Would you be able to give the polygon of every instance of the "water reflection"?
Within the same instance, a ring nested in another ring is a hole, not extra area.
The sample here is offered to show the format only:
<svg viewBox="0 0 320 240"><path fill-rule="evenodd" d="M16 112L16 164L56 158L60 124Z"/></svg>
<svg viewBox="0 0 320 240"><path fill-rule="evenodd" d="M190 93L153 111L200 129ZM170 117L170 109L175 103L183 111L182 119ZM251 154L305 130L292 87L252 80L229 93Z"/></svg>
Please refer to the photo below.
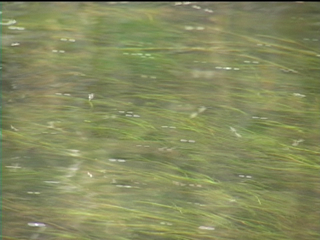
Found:
<svg viewBox="0 0 320 240"><path fill-rule="evenodd" d="M319 239L316 207L320 205L318 191L318 132L319 84L316 77L319 66L319 46L315 44L318 38L319 8L315 3L233 3L189 2L155 3L3 3L3 73L2 124L3 146L3 233L6 238L37 239L263 239Z"/></svg>

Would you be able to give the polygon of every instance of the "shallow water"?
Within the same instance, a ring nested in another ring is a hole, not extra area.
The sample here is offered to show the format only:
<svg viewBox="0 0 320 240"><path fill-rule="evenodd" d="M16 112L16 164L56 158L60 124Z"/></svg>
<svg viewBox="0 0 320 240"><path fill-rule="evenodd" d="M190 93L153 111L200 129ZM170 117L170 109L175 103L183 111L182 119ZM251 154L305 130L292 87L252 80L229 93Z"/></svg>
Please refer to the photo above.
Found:
<svg viewBox="0 0 320 240"><path fill-rule="evenodd" d="M2 3L2 113L3 239L234 239L319 239L319 143L319 44L320 8L318 3L213 3L209 2L109 3L26 3Z"/></svg>

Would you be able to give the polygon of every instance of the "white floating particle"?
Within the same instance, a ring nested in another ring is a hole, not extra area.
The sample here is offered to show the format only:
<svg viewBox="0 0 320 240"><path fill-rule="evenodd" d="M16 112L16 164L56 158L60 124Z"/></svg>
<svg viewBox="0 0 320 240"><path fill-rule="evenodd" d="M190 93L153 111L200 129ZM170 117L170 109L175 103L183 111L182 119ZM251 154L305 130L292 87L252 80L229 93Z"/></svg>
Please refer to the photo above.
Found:
<svg viewBox="0 0 320 240"><path fill-rule="evenodd" d="M180 142L187 142L189 140L184 139L180 139Z"/></svg>
<svg viewBox="0 0 320 240"><path fill-rule="evenodd" d="M204 226L199 226L198 228L202 230L215 230L215 228L214 227Z"/></svg>
<svg viewBox="0 0 320 240"><path fill-rule="evenodd" d="M47 226L43 223L30 222L29 224L28 222L28 226L35 227L45 227Z"/></svg>
<svg viewBox="0 0 320 240"><path fill-rule="evenodd" d="M23 27L21 27L9 26L8 29L15 30L21 30L19 31L24 30L26 29Z"/></svg>
<svg viewBox="0 0 320 240"><path fill-rule="evenodd" d="M307 96L299 93L298 93L293 93L294 96L300 97L304 97Z"/></svg>
<svg viewBox="0 0 320 240"><path fill-rule="evenodd" d="M248 175L245 177L251 179L253 177Z"/></svg>
<svg viewBox="0 0 320 240"><path fill-rule="evenodd" d="M240 70L240 68L233 68L233 70Z"/></svg>
<svg viewBox="0 0 320 240"><path fill-rule="evenodd" d="M196 30L204 30L206 28L199 26L201 27L196 27Z"/></svg>
<svg viewBox="0 0 320 240"><path fill-rule="evenodd" d="M63 50L59 50L59 53L65 53L65 51Z"/></svg>
<svg viewBox="0 0 320 240"><path fill-rule="evenodd" d="M193 5L192 8L197 9L201 9L201 7L196 5Z"/></svg>
<svg viewBox="0 0 320 240"><path fill-rule="evenodd" d="M57 50L52 50L53 53L57 53L59 51Z"/></svg>
<svg viewBox="0 0 320 240"><path fill-rule="evenodd" d="M111 162L116 162L118 160L116 159L112 159L112 158L108 160Z"/></svg>
<svg viewBox="0 0 320 240"><path fill-rule="evenodd" d="M189 143L195 143L195 140L188 140Z"/></svg>
<svg viewBox="0 0 320 240"><path fill-rule="evenodd" d="M175 2L174 6L178 6L182 5L182 2Z"/></svg>
<svg viewBox="0 0 320 240"><path fill-rule="evenodd" d="M117 111L120 113L125 113L125 111Z"/></svg>
<svg viewBox="0 0 320 240"><path fill-rule="evenodd" d="M218 66L214 68L218 69L222 69L222 67Z"/></svg>
<svg viewBox="0 0 320 240"><path fill-rule="evenodd" d="M189 26L185 26L185 30L193 30L194 28L195 27Z"/></svg>
<svg viewBox="0 0 320 240"><path fill-rule="evenodd" d="M232 127L230 127L230 131L232 132L236 132L236 129Z"/></svg>
<svg viewBox="0 0 320 240"><path fill-rule="evenodd" d="M175 126L169 126L169 128L173 129L177 129L176 128Z"/></svg>
<svg viewBox="0 0 320 240"><path fill-rule="evenodd" d="M134 114L133 117L138 118L141 116L139 115Z"/></svg>
<svg viewBox="0 0 320 240"><path fill-rule="evenodd" d="M126 117L132 117L134 115L130 114L125 114Z"/></svg>
<svg viewBox="0 0 320 240"><path fill-rule="evenodd" d="M94 97L94 93L90 93L88 96L89 101L91 101Z"/></svg>
<svg viewBox="0 0 320 240"><path fill-rule="evenodd" d="M35 192L29 191L26 193L31 194L39 195L41 193L39 192Z"/></svg>
<svg viewBox="0 0 320 240"><path fill-rule="evenodd" d="M209 13L213 13L213 10L209 9L204 9L204 11Z"/></svg>
<svg viewBox="0 0 320 240"><path fill-rule="evenodd" d="M163 128L168 128L168 126L160 126Z"/></svg>
<svg viewBox="0 0 320 240"><path fill-rule="evenodd" d="M198 116L198 112L193 112L195 113L190 114L190 118L194 118Z"/></svg>
<svg viewBox="0 0 320 240"><path fill-rule="evenodd" d="M239 133L235 132L235 135L240 138L242 137Z"/></svg>
<svg viewBox="0 0 320 240"><path fill-rule="evenodd" d="M59 184L61 182L57 181L52 181L48 180L50 181L44 181L45 183L54 184Z"/></svg>
<svg viewBox="0 0 320 240"><path fill-rule="evenodd" d="M239 177L244 178L246 176L244 175L240 174L242 175L238 175Z"/></svg>
<svg viewBox="0 0 320 240"><path fill-rule="evenodd" d="M125 162L127 161L123 159L119 159L116 161L121 162Z"/></svg>
<svg viewBox="0 0 320 240"><path fill-rule="evenodd" d="M62 38L59 40L63 41L67 41L67 38Z"/></svg>
<svg viewBox="0 0 320 240"><path fill-rule="evenodd" d="M11 46L19 46L21 44L17 42L16 43L12 43Z"/></svg>
<svg viewBox="0 0 320 240"><path fill-rule="evenodd" d="M69 42L75 42L77 40L73 39L69 39Z"/></svg>

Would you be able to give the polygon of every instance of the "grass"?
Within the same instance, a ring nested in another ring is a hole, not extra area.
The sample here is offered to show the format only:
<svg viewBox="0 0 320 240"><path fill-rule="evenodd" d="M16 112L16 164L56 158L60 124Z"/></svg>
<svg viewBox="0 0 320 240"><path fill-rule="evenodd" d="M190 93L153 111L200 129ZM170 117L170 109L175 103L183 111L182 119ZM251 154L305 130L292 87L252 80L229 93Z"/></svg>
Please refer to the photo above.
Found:
<svg viewBox="0 0 320 240"><path fill-rule="evenodd" d="M317 211L319 178L318 116L319 104L317 74L319 49L281 33L276 34L266 30L255 34L218 23L228 20L225 14L215 16L215 26L202 10L198 11L187 5L177 7L166 4L157 5L157 11L150 6L98 4L79 4L80 11L71 11L72 5L67 4L72 18L66 18L64 13L55 10L56 24L49 24L38 14L23 17L25 26L30 32L15 33L33 49L3 47L4 62L21 64L18 75L13 64L5 73L7 81L18 88L3 92L3 123L2 127L3 147L3 236L8 239L29 239L38 229L29 227L27 222L43 222L49 227L38 236L50 239L191 239L314 239L318 239L317 223L319 219ZM50 38L37 40L28 35L39 28ZM199 3L204 8L210 8L224 12L227 5ZM190 31L184 29L192 23L195 27L204 26L204 30ZM73 44L59 41L63 37L76 39ZM65 49L67 53L54 55L52 49ZM30 8L39 9L39 4L30 4ZM90 102L87 97L92 92L95 96ZM52 14L43 9L46 17ZM3 34L12 34L7 28ZM31 56L27 60L18 56Z"/></svg>

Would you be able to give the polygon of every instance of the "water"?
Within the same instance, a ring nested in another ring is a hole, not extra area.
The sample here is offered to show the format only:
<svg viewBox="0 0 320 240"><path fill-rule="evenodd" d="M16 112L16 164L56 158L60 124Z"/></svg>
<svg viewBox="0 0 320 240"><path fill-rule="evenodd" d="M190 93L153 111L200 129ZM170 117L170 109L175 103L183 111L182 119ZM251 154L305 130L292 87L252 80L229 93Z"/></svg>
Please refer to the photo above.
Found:
<svg viewBox="0 0 320 240"><path fill-rule="evenodd" d="M2 3L2 113L3 239L237 239L319 239L319 234L319 94L319 3L217 3L205 2L133 3L127 2L111 3L17 3Z"/></svg>

